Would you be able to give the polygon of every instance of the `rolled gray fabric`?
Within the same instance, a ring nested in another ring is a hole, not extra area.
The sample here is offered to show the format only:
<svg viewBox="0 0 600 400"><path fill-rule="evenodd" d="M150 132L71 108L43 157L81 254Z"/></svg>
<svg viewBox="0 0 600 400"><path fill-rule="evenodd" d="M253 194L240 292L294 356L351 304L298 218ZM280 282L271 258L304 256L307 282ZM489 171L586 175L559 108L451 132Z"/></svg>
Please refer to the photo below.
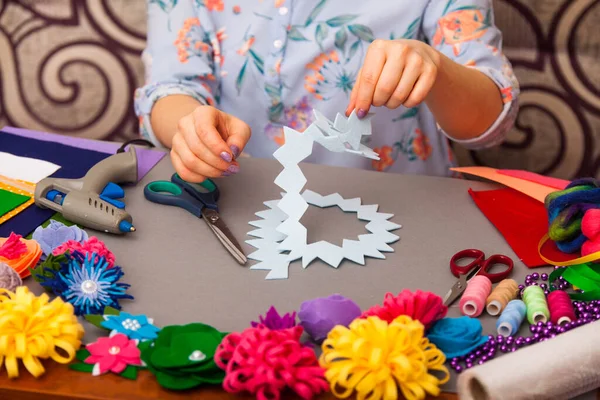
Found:
<svg viewBox="0 0 600 400"><path fill-rule="evenodd" d="M600 336L600 320L562 334L554 338L499 357L480 366L474 367L461 374L458 379L458 395L461 400L505 400L570 399L600 387L600 347L598 343Z"/></svg>

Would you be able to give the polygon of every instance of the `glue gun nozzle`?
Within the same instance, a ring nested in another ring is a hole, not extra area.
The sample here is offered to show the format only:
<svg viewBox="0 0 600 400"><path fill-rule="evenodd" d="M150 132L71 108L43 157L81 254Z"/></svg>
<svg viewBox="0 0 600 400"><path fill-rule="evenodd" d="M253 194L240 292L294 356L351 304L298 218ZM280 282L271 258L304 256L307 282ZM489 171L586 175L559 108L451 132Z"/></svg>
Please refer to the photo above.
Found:
<svg viewBox="0 0 600 400"><path fill-rule="evenodd" d="M130 227L130 232L135 232L136 230L137 229L133 226Z"/></svg>

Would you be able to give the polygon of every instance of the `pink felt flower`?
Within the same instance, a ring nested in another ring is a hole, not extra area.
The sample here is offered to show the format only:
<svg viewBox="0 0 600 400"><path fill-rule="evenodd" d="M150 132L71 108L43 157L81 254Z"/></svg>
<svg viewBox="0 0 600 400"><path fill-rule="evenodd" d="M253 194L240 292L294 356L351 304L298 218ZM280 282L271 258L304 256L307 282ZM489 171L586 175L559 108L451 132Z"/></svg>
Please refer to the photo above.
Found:
<svg viewBox="0 0 600 400"><path fill-rule="evenodd" d="M279 400L286 388L293 390L298 396L304 399L310 399L323 392L328 390L329 386L324 376L324 369L320 367L316 355L312 349L301 344L299 340L303 332L302 327L298 326L292 328L280 330L272 330L262 325L247 329L241 333L232 333L226 336L218 347L214 357L215 363L226 372L223 387L228 393L235 393L248 392L256 396L257 400Z"/></svg>
<svg viewBox="0 0 600 400"><path fill-rule="evenodd" d="M28 251L26 244L21 241L22 236L12 232L6 240L0 247L0 257L10 260L16 259L20 257Z"/></svg>
<svg viewBox="0 0 600 400"><path fill-rule="evenodd" d="M142 364L140 351L135 340L130 340L125 334L117 334L111 337L103 337L85 347L92 354L83 361L88 364L94 364L92 375L96 376L110 372L117 374L121 374L126 369L128 365L141 366Z"/></svg>
<svg viewBox="0 0 600 400"><path fill-rule="evenodd" d="M370 316L376 316L390 323L396 318L401 315L406 315L421 322L427 330L435 321L443 318L447 312L447 306L443 305L443 300L436 294L429 292L423 292L418 290L414 293L408 290L404 290L396 296L391 293L386 294L382 306L376 305L372 307L361 315L361 319Z"/></svg>
<svg viewBox="0 0 600 400"><path fill-rule="evenodd" d="M72 240L70 240L53 250L53 255L58 256L68 251L72 252L77 251L85 255L94 253L98 255L98 257L104 257L108 264L108 268L112 268L115 263L115 255L107 248L103 242L96 237L92 236L87 240L82 243Z"/></svg>

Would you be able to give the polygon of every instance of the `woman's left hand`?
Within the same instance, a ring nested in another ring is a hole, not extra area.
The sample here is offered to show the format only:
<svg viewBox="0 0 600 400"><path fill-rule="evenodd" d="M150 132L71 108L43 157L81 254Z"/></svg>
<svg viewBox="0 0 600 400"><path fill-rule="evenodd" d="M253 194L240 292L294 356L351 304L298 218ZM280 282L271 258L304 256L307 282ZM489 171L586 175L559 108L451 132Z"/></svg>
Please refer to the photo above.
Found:
<svg viewBox="0 0 600 400"><path fill-rule="evenodd" d="M441 54L430 46L420 41L414 40L375 40L370 44L362 67L359 72L350 97L350 103L346 111L347 116L355 109L359 118L366 116L371 106L385 106L391 110L403 105L408 108L412 108L423 102L435 83L441 60Z"/></svg>

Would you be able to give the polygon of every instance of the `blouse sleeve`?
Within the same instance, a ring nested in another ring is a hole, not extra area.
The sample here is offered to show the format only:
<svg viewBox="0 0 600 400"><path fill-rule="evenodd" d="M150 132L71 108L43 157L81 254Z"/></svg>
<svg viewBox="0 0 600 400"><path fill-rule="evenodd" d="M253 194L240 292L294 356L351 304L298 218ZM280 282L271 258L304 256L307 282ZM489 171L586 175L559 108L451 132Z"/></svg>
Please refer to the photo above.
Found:
<svg viewBox="0 0 600 400"><path fill-rule="evenodd" d="M203 104L214 104L218 85L217 76L219 53L217 35L205 7L197 7L195 0L148 0L148 23L147 44L142 56L145 69L145 85L136 90L134 103L135 111L138 116L141 136L161 146L154 134L150 122L150 113L155 102L163 97L176 94L191 96Z"/></svg>
<svg viewBox="0 0 600 400"><path fill-rule="evenodd" d="M460 64L477 69L492 79L499 88L504 105L501 114L488 130L477 138L466 140L453 140L470 149L481 149L490 147L500 144L514 124L518 110L519 84L514 74L510 63L502 52L502 32L494 25L494 14L491 0L430 0L423 18L423 29L430 44L444 54Z"/></svg>

